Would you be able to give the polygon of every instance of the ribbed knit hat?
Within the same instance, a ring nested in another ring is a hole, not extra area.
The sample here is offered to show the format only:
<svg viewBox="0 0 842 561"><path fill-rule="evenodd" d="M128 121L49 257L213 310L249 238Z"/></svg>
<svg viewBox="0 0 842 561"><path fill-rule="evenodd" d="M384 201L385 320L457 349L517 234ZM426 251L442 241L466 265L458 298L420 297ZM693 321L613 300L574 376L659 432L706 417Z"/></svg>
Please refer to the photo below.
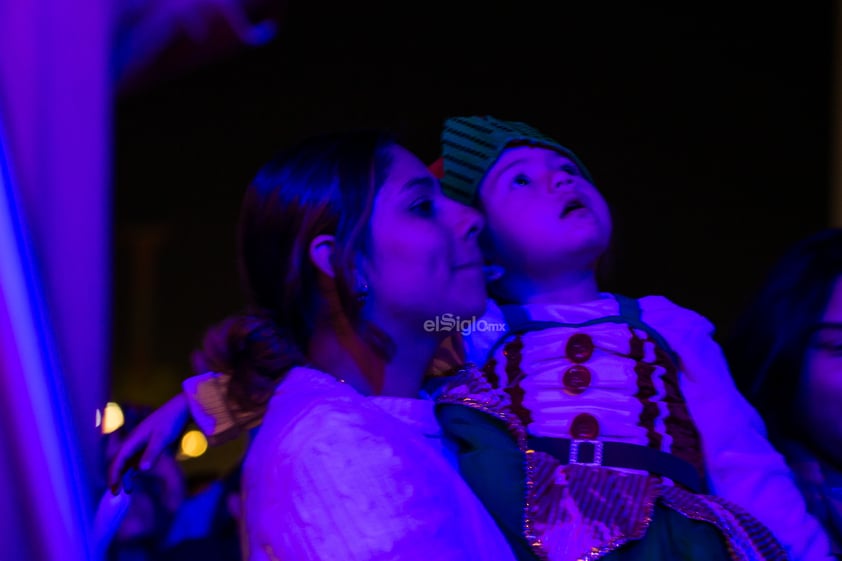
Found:
<svg viewBox="0 0 842 561"><path fill-rule="evenodd" d="M442 139L443 174L440 178L443 191L449 197L469 205L474 204L479 185L491 167L499 158L506 147L514 143L522 143L556 150L576 163L585 178L593 183L590 173L572 151L562 146L536 129L522 122L503 121L490 116L449 117L445 122Z"/></svg>

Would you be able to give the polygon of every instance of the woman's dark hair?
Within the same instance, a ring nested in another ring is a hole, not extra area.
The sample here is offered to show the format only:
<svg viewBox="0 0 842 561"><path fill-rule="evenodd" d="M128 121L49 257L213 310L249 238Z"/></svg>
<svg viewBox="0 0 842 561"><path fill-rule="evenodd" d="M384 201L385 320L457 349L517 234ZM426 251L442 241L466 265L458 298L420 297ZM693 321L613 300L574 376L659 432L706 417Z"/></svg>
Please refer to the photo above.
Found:
<svg viewBox="0 0 842 561"><path fill-rule="evenodd" d="M323 234L335 236L333 260L335 290L339 305L353 327L376 349L380 346L376 329L368 329L362 321L356 276L360 256L368 254L370 248L369 223L375 196L385 180L392 162L390 149L396 144L392 136L380 132L362 131L325 135L308 139L284 150L260 170L245 192L239 220L238 253L241 281L249 306L245 312L228 318L207 332L202 347L193 357L194 369L199 372L210 370L230 374L229 399L236 406L246 409L262 406L267 402L281 376L291 368L308 362L305 356L320 301L317 270L309 259L309 245L314 238Z"/></svg>
<svg viewBox="0 0 842 561"><path fill-rule="evenodd" d="M797 243L776 263L757 295L738 321L724 346L729 363L740 390L757 408L766 421L772 438L791 437L801 429L793 412L809 341L827 306L834 284L842 275L842 229L825 229Z"/></svg>

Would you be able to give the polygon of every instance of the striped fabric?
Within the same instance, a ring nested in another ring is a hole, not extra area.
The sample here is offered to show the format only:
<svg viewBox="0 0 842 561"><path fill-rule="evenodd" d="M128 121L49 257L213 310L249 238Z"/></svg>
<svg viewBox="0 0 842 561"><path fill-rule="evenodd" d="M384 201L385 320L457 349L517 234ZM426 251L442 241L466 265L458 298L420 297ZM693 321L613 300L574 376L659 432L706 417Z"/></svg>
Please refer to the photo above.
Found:
<svg viewBox="0 0 842 561"><path fill-rule="evenodd" d="M706 477L701 451L701 440L679 386L678 367L659 344L649 334L626 325L605 322L582 327L556 327L507 337L504 342L490 357L483 369L489 382L510 394L512 411L517 414L532 436L571 438L575 435L568 431L579 413L588 412L599 421L601 439L645 446L672 454L696 467L703 481ZM577 364L590 370L592 378L587 392L572 396L565 392L562 380L564 372L576 364L564 354L567 343L572 337L587 335L595 348L591 357Z"/></svg>
<svg viewBox="0 0 842 561"><path fill-rule="evenodd" d="M461 405L486 414L489 424L485 432L499 426L510 434L512 446L520 448L525 464L526 494L521 505L507 504L482 495L482 487L474 486L470 475L462 473L498 521L507 518L509 512L493 512L496 507L523 511L523 539L532 545L536 557L551 561L595 560L645 536L652 521L657 503L692 520L708 523L721 531L732 561L787 560L786 552L768 529L740 507L718 497L693 493L653 475L582 465L563 465L551 455L526 449L525 425L512 410L512 399L508 393L492 386L479 369L471 368L458 373L437 398L438 404ZM504 495L507 482L498 480L493 492ZM467 446L471 454L479 453L477 446ZM675 536L679 543L683 536Z"/></svg>
<svg viewBox="0 0 842 561"><path fill-rule="evenodd" d="M588 181L593 182L591 175L574 153L532 127L524 123L499 120L490 116L471 116L446 119L442 135L442 151L444 167L444 174L441 180L443 190L447 196L466 204L473 204L479 184L507 146L516 143L524 143L553 149L574 161Z"/></svg>

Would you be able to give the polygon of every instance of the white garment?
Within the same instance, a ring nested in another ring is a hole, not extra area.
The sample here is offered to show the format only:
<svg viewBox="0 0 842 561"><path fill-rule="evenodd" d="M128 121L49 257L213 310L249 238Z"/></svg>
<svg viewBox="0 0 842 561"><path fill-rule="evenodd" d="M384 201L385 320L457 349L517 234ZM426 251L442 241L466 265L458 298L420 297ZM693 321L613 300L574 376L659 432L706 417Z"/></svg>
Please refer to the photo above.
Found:
<svg viewBox="0 0 842 561"><path fill-rule="evenodd" d="M452 454L448 453L443 444L431 401L403 398L365 397L327 374L307 368L297 368L289 372L272 397L264 421L250 447L243 468L245 558L251 561L324 560L360 561L387 560L405 561L460 560L514 561L510 547L486 510L460 477Z"/></svg>
<svg viewBox="0 0 842 561"><path fill-rule="evenodd" d="M818 522L807 513L805 501L794 483L794 478L783 458L768 441L761 417L737 390L719 345L713 339L714 328L707 319L660 296L648 296L639 300L643 321L661 334L681 360L679 383L690 413L701 436L703 453L712 493L745 508L772 531L795 561L819 561L829 559L829 542ZM578 323L619 313L618 302L609 294L601 294L599 300L577 305L523 305L531 320ZM588 398L589 410L608 431L619 435L615 440L632 442L640 438L636 424L624 431L616 422L622 409L614 410L621 401L614 396L601 405ZM500 337L500 333L475 331L465 337L467 359L478 364L484 364L491 346ZM483 319L489 322L505 322L502 310L491 301ZM546 339L548 345L563 345L564 341L552 341L550 328L544 336L530 339L531 344ZM529 409L540 408L540 404L530 402ZM563 416L556 406L551 414Z"/></svg>

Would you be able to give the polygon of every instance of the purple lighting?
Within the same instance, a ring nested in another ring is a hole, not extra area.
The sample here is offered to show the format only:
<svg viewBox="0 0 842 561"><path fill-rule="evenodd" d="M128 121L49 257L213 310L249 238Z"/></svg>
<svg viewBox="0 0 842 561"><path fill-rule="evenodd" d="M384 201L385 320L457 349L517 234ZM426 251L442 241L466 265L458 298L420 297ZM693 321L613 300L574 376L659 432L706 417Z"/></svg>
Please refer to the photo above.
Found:
<svg viewBox="0 0 842 561"><path fill-rule="evenodd" d="M0 51L14 56L0 56L0 158L3 168L0 189L0 381L5 389L0 396L0 480L5 488L14 489L14 504L0 508L3 549L23 559L87 561L94 558L89 539L95 488L103 482L98 448L100 435L94 425L95 410L105 404L110 300L110 170L112 91L109 64L112 18L108 2L95 1L82 6L57 0L35 0L28 2L0 2Z"/></svg>

